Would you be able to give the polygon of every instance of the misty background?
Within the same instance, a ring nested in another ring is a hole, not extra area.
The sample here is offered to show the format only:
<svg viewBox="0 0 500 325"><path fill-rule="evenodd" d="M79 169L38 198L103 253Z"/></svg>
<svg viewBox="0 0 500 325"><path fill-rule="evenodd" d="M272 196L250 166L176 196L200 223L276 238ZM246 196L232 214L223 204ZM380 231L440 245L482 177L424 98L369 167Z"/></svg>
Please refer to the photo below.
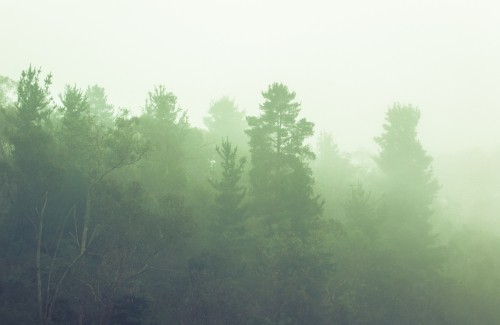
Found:
<svg viewBox="0 0 500 325"><path fill-rule="evenodd" d="M179 105L188 111L190 121L194 126L203 127L203 119L212 101L224 96L232 97L240 109L251 115L257 113L262 89L272 82L283 82L296 91L303 108L303 115L315 123L317 132L328 131L342 150L375 149L373 136L381 132L384 113L393 102L410 103L421 110L422 118L419 127L419 137L424 147L434 156L466 150L482 150L489 154L499 150L500 58L500 22L498 18L499 5L494 1L288 1L266 0L242 1L226 0L204 1L56 1L3 1L0 5L0 73L15 80L28 62L55 75L53 90L55 94L61 93L65 84L90 85L97 84L104 87L111 103L138 113L144 105L146 94L154 85L163 84L178 97Z"/></svg>
<svg viewBox="0 0 500 325"><path fill-rule="evenodd" d="M500 324L500 115L500 38L499 5L486 1L260 1L58 1L2 1L0 14L0 248L0 324L95 324L103 325L172 324Z"/></svg>

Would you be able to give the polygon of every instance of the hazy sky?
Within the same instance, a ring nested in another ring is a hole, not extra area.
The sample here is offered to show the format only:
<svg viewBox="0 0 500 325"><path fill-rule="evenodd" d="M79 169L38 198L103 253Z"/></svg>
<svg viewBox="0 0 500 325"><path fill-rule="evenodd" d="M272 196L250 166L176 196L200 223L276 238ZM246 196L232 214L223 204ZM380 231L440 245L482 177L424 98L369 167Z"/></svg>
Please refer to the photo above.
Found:
<svg viewBox="0 0 500 325"><path fill-rule="evenodd" d="M500 1L409 1L395 0L365 1L217 0L141 1L1 0L0 5L0 74L16 79L30 63L54 74L54 92L60 93L65 83L76 84L83 88L90 84L99 84L105 88L112 104L137 110L142 106L147 93L156 84L163 84L178 96L180 105L188 111L193 124L199 126L212 100L228 94L249 114L256 114L262 93L272 81L285 82L303 104L303 114L316 123L316 130L330 131L341 148L350 150L360 147L373 148L373 137L380 133L386 109L394 102L411 103L422 109L420 137L425 147L432 153L476 146L492 149L500 148Z"/></svg>

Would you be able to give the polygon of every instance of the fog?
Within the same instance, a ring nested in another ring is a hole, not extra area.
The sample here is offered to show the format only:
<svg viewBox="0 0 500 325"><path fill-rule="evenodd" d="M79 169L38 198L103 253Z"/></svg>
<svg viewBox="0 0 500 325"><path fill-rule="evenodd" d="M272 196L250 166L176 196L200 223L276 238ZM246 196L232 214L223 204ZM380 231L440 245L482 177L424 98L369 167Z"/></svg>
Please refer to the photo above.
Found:
<svg viewBox="0 0 500 325"><path fill-rule="evenodd" d="M199 127L211 101L225 95L235 99L238 106L250 114L257 113L261 90L273 81L283 82L296 91L305 115L316 124L316 129L330 131L341 148L352 150L360 148L374 149L372 138L380 129L383 113L393 102L410 103L423 110L419 137L432 154L475 148L499 149L500 130L495 122L499 119L500 55L500 23L497 18L498 6L495 1L316 1L232 1L228 0L204 1L50 1L2 1L0 22L2 51L0 63L1 73L14 79L30 63L54 74L54 89L61 91L66 82L81 85L98 84L105 88L111 103L137 112L144 104L144 98L153 85L163 84L179 98L180 105L189 112L190 121Z"/></svg>
<svg viewBox="0 0 500 325"><path fill-rule="evenodd" d="M0 11L0 323L21 325L251 324L278 325L305 324L500 324L500 59L500 6L493 1L280 1L276 0L90 1L49 0L45 1L2 1Z"/></svg>

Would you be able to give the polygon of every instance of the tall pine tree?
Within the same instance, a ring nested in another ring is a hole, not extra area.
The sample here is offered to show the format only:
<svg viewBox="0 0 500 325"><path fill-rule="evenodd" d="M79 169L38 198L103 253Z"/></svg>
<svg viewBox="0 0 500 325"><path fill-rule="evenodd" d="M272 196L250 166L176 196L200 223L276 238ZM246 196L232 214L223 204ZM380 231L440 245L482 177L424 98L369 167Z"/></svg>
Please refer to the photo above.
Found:
<svg viewBox="0 0 500 325"><path fill-rule="evenodd" d="M265 100L260 106L260 115L246 118L250 128L246 131L250 138L250 145L252 168L250 172L254 212L265 219L265 223L272 229L285 227L292 233L302 236L306 235L321 210L320 204L313 194L313 177L308 162L315 157L309 146L304 141L313 134L313 124L303 118L299 119L300 104L295 101L295 92L289 91L288 87L279 83L274 83L262 94Z"/></svg>
<svg viewBox="0 0 500 325"><path fill-rule="evenodd" d="M247 118L250 129L246 131L250 138L250 145L252 167L250 174L251 196L250 211L258 221L255 233L257 243L252 274L261 274L249 281L254 284L261 310L258 321L276 324L286 323L301 324L322 322L317 306L321 305L325 292L326 276L330 269L325 265L329 259L322 254L319 242L319 219L322 206L313 192L314 179L308 162L315 157L305 140L313 134L313 124L303 118L299 119L300 104L295 101L295 94L282 84L274 83L262 94L265 101L260 106L260 115Z"/></svg>

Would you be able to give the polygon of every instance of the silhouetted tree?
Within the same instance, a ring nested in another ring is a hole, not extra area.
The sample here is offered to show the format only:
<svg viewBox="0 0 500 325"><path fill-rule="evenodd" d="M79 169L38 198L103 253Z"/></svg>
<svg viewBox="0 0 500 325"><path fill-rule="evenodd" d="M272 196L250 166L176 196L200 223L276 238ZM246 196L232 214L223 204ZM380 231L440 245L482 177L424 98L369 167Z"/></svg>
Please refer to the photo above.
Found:
<svg viewBox="0 0 500 325"><path fill-rule="evenodd" d="M307 138L313 135L313 124L305 119L299 119L300 107L299 103L295 102L295 93L289 91L287 86L277 83L270 85L267 91L262 94L265 100L260 106L261 115L246 118L250 127L247 132L250 138L250 147L252 164L250 175L253 202L252 206L255 212L263 217L269 226L278 225L289 227L289 231L296 234L306 235L309 229L315 221L321 210L320 205L313 194L313 176L307 161L314 158L314 154L305 142Z"/></svg>
<svg viewBox="0 0 500 325"><path fill-rule="evenodd" d="M295 93L289 91L285 85L274 83L262 94L265 100L260 106L260 115L247 118L249 126L247 133L250 138L250 145L252 168L250 172L251 196L250 210L256 218L258 225L254 230L255 239L259 242L255 257L254 274L261 274L260 278L250 278L258 284L255 289L260 298L262 311L259 315L254 315L260 322L291 323L319 322L320 316L316 307L320 305L324 292L324 287L320 285L328 272L328 257L322 255L318 239L322 237L319 233L321 205L313 191L314 180L308 162L315 157L305 140L313 134L313 123L298 118L300 106L295 100Z"/></svg>
<svg viewBox="0 0 500 325"><path fill-rule="evenodd" d="M239 184L247 159L243 157L238 160L237 147L233 148L228 139L222 141L221 146L217 146L216 150L221 160L222 176L220 180L211 180L212 186L217 190L216 203L216 213L222 232L224 232L224 229L231 231L239 231L234 228L241 228L242 226L245 208L241 205L247 189Z"/></svg>

